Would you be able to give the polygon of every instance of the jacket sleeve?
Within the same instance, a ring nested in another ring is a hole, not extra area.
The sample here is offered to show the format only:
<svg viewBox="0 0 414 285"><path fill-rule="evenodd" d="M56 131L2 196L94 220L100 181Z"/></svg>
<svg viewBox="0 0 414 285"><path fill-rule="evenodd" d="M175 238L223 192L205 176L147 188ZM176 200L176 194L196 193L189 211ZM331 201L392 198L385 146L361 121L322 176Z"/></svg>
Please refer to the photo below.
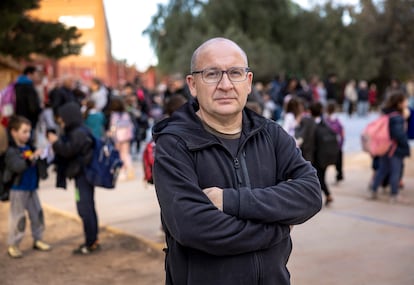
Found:
<svg viewBox="0 0 414 285"><path fill-rule="evenodd" d="M20 153L18 149L13 148L9 148L6 153L5 158L5 162L6 168L10 170L11 172L19 174L25 171L28 166L27 160L23 158Z"/></svg>
<svg viewBox="0 0 414 285"><path fill-rule="evenodd" d="M76 156L81 153L85 148L88 142L92 143L89 138L86 132L78 128L68 134L69 138L60 137L59 140L54 143L52 147L54 152L64 158L72 158Z"/></svg>
<svg viewBox="0 0 414 285"><path fill-rule="evenodd" d="M154 167L154 178L156 191L164 223L170 235L182 245L203 251L213 255L222 256L239 254L269 248L289 237L290 227L276 223L263 224L229 215L217 209L210 201L198 185L198 180L192 157L183 142L172 135L162 135L157 140L155 153L156 157Z"/></svg>
<svg viewBox="0 0 414 285"><path fill-rule="evenodd" d="M320 185L315 170L310 163L304 160L293 139L283 132L279 131L276 135L274 145L278 167L275 174L280 182L274 185L264 188L258 188L250 189L246 187L239 190L231 189L224 189L223 196L223 206L224 212L242 219L250 219L264 223L279 223L289 225L301 224L316 214L322 208L322 201Z"/></svg>

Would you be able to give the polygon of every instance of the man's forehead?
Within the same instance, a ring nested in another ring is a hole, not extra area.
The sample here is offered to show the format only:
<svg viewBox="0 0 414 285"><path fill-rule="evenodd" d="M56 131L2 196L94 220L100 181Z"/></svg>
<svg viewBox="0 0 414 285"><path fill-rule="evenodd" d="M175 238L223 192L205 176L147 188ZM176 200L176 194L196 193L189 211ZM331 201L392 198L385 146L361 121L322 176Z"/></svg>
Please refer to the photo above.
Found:
<svg viewBox="0 0 414 285"><path fill-rule="evenodd" d="M214 40L210 42L206 42L204 45L200 46L200 54L203 53L207 53L212 51L215 52L219 51L226 52L233 52L237 51L241 53L242 53L242 51L240 47L236 44L235 43L228 40Z"/></svg>
<svg viewBox="0 0 414 285"><path fill-rule="evenodd" d="M200 50L198 56L198 61L203 62L204 60L215 61L216 58L217 63L224 63L223 60L228 59L231 61L236 61L243 65L247 63L247 59L244 53L237 45L226 42L217 42L209 45Z"/></svg>

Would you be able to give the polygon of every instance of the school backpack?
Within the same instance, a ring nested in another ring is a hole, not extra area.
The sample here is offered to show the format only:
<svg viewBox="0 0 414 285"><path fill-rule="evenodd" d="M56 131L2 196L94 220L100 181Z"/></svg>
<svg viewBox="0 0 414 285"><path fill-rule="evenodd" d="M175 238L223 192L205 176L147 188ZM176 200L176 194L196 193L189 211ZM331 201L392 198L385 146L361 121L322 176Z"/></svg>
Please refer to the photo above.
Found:
<svg viewBox="0 0 414 285"><path fill-rule="evenodd" d="M144 179L147 183L152 184L154 183L153 178L153 168L155 157L155 143L152 139L151 141L147 143L143 152L143 163L144 175Z"/></svg>
<svg viewBox="0 0 414 285"><path fill-rule="evenodd" d="M134 125L130 115L128 112L115 112L111 114L110 123L110 128L112 136L115 142L124 142L132 140L134 135Z"/></svg>
<svg viewBox="0 0 414 285"><path fill-rule="evenodd" d="M6 127L8 122L8 118L12 116L15 112L16 99L15 94L15 84L11 83L2 90L0 92L0 109L2 120L2 122Z"/></svg>
<svg viewBox="0 0 414 285"><path fill-rule="evenodd" d="M111 189L115 188L116 183L121 166L122 167L123 163L120 158L119 151L115 147L113 141L109 139L99 139L92 135L92 133L88 130L88 135L93 139L93 152L91 160L84 168L86 178L88 182L98 187L102 187L107 189Z"/></svg>
<svg viewBox="0 0 414 285"><path fill-rule="evenodd" d="M0 155L0 201L2 201L4 202L9 200L9 195L12 184L14 179L11 179L7 181L5 181L3 174L3 173L5 169L5 164L4 157L5 157L4 153Z"/></svg>
<svg viewBox="0 0 414 285"><path fill-rule="evenodd" d="M315 129L315 164L320 167L324 168L330 165L336 164L337 159L340 148L338 141L337 135L327 124L323 119L320 123L318 123Z"/></svg>
<svg viewBox="0 0 414 285"><path fill-rule="evenodd" d="M394 111L393 113L381 115L381 116L368 124L363 131L361 135L361 142L363 151L367 152L372 156L382 156L386 154L390 149L395 147L395 143L393 141L390 136L389 123L390 116L397 114Z"/></svg>
<svg viewBox="0 0 414 285"><path fill-rule="evenodd" d="M337 134L337 139L340 147L342 147L344 140L344 131L342 123L340 122L338 118L333 118L335 119L326 119L326 121L325 121L330 128Z"/></svg>

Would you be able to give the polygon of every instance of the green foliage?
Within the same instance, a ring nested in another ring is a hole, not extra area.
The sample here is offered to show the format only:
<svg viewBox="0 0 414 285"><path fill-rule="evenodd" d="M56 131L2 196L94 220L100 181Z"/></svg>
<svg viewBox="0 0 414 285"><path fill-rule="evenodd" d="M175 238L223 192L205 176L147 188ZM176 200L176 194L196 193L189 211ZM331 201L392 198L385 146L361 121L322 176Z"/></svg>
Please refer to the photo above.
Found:
<svg viewBox="0 0 414 285"><path fill-rule="evenodd" d="M28 59L33 55L42 55L51 58L59 59L66 56L79 54L82 46L77 40L81 35L75 27L66 28L63 24L56 22L49 22L32 19L24 13L28 10L38 8L39 0L3 0L0 3L0 53L11 56L15 58L21 58Z"/></svg>
<svg viewBox="0 0 414 285"><path fill-rule="evenodd" d="M0 3L0 35L2 36L16 25L24 16L24 12L28 10L38 8L39 0L2 0Z"/></svg>
<svg viewBox="0 0 414 285"><path fill-rule="evenodd" d="M191 55L198 45L209 38L218 36L227 37L239 43L249 56L249 64L253 69L256 80L268 81L277 73L293 74L305 77L309 77L315 74L323 76L329 73L336 73L343 81L351 78L371 80L375 79L388 80L393 77L404 79L414 74L414 58L411 51L414 47L414 2L409 0L386 0L382 1L362 0L358 8L344 5L335 5L329 1L324 5L315 6L309 10L304 10L289 0L259 0L255 1L243 0L207 0L203 1L189 0L171 0L167 6L159 5L158 13L152 18L152 22L145 32L149 35L159 59L159 66L164 73L180 72L188 73ZM344 15L348 15L352 20L348 23L343 23Z"/></svg>

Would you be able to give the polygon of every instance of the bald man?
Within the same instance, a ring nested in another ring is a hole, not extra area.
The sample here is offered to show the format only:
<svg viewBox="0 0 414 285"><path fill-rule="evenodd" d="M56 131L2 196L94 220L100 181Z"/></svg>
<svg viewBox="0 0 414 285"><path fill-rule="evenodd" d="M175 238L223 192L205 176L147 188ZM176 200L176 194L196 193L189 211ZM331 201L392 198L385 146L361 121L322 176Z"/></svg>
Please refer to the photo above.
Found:
<svg viewBox="0 0 414 285"><path fill-rule="evenodd" d="M249 67L246 53L233 41L223 38L212 38L197 48L191 59L191 74L185 78L194 99L185 104L170 117L158 123L152 131L156 142L154 173L155 187L161 210L162 222L166 237L166 284L215 285L290 284L290 275L286 266L292 247L290 231L292 225L301 224L316 214L321 208L321 190L314 168L304 160L293 139L274 121L268 120L244 107L252 87L253 73Z"/></svg>

